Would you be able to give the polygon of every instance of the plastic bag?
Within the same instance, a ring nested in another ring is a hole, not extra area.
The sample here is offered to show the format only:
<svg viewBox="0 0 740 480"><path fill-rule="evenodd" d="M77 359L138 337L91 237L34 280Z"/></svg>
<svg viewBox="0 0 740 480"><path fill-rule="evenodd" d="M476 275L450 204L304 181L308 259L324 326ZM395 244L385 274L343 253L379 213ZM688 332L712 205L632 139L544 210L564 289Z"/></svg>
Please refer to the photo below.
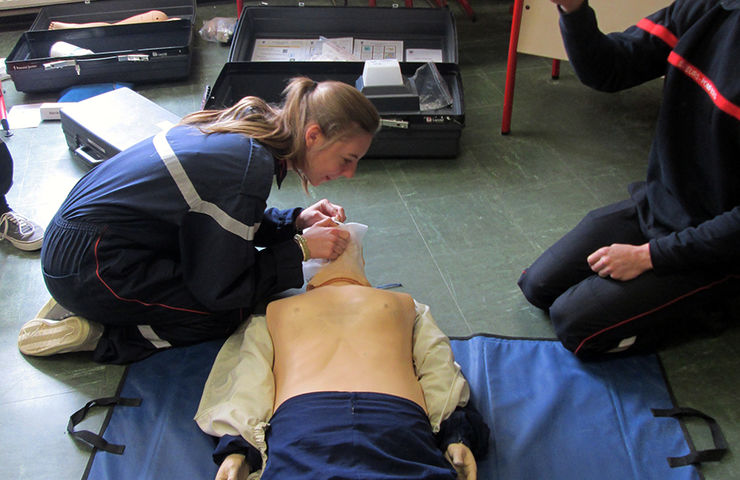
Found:
<svg viewBox="0 0 740 480"><path fill-rule="evenodd" d="M351 53L352 52L346 50L341 44L325 37L321 36L313 49L318 53L312 55L310 61L360 61L362 60Z"/></svg>
<svg viewBox="0 0 740 480"><path fill-rule="evenodd" d="M237 19L230 17L215 17L207 21L204 21L202 28L199 30L199 34L204 40L213 42L228 43L230 42L233 35Z"/></svg>
<svg viewBox="0 0 740 480"><path fill-rule="evenodd" d="M419 96L420 108L421 111L427 111L445 108L453 104L453 99L450 93L446 82L433 62L428 62L417 69L415 73L411 78L415 85Z"/></svg>

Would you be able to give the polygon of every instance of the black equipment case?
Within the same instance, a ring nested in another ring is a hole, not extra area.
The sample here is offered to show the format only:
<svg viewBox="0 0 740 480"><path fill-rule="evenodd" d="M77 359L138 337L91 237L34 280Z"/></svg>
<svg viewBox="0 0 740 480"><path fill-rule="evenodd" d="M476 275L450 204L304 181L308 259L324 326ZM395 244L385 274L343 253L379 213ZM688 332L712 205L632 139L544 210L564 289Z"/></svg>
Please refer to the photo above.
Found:
<svg viewBox="0 0 740 480"><path fill-rule="evenodd" d="M442 109L431 111L380 110L383 127L374 140L367 157L391 157L450 158L459 154L459 141L464 123L464 106L463 89L458 66L457 34L453 16L448 8L323 7L259 7L244 7L241 13L229 53L229 61L223 68L207 97L204 107L217 109L230 106L244 96L253 95L274 103L280 102L280 95L290 78L305 75L317 81L336 80L355 85L364 68L364 61L252 61L255 45L258 39L308 39L350 37L362 40L403 41L403 57L399 58L402 76L411 77L424 63L406 61L408 49L432 49L440 51L442 62L434 63L442 75L453 98L453 104Z"/></svg>
<svg viewBox="0 0 740 480"><path fill-rule="evenodd" d="M181 120L178 116L128 88L120 88L62 107L60 112L61 125L69 148L85 165L92 167L137 143L177 124Z"/></svg>
<svg viewBox="0 0 740 480"><path fill-rule="evenodd" d="M178 79L189 76L192 51L191 47L195 17L195 2L188 3L184 0L101 0L88 3L79 3L53 6L42 8L30 30L22 34L15 46L6 59L6 70L15 83L16 90L24 92L57 91L74 85L107 82L152 82ZM52 20L73 23L104 22L112 23L150 10L160 10L175 20L160 22L53 30L47 30ZM50 57L50 47L59 40L95 52L87 55Z"/></svg>

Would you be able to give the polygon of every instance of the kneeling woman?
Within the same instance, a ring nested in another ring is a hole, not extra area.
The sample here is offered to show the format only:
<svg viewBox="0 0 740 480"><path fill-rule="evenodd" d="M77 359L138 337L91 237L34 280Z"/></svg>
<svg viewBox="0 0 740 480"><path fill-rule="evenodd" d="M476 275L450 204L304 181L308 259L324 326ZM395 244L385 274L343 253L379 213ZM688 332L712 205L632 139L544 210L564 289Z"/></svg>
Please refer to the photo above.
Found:
<svg viewBox="0 0 740 480"><path fill-rule="evenodd" d="M304 188L338 178L353 176L360 158L365 155L379 126L379 116L373 105L355 87L339 82L315 82L306 78L295 78L285 88L283 105L276 107L254 97L246 97L229 109L191 113L177 126L140 143L98 166L77 183L48 227L41 255L44 278L53 300L20 330L19 349L27 355L45 355L93 349L96 362L124 363L144 358L159 348L189 344L228 336L258 303L270 295L303 285L302 261L310 257L334 259L345 249L349 236L330 219L345 221L344 208L323 200L306 209L265 209L274 177L279 187L289 169L300 175Z"/></svg>

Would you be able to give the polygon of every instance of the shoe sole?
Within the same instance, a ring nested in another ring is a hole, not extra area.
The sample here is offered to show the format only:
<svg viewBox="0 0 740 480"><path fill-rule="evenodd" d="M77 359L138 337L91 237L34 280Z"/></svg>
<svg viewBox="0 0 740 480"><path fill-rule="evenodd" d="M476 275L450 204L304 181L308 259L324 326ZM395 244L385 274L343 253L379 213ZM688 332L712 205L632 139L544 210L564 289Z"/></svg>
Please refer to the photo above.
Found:
<svg viewBox="0 0 740 480"><path fill-rule="evenodd" d="M24 242L12 239L8 237L3 238L11 243L14 247L20 250L25 251L34 251L39 250L42 246L43 242L43 238L32 242Z"/></svg>
<svg viewBox="0 0 740 480"><path fill-rule="evenodd" d="M50 320L37 318L29 321L21 328L18 341L18 347L22 354L33 356L45 356L76 351L84 344L88 337L90 330L90 326L78 317L70 317L63 320Z"/></svg>

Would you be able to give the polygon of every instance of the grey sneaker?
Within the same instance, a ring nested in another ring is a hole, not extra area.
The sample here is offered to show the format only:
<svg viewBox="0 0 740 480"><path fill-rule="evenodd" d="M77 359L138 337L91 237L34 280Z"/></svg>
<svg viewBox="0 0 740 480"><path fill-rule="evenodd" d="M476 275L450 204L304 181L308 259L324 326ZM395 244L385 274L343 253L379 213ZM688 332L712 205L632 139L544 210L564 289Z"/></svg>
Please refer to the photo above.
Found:
<svg viewBox="0 0 740 480"><path fill-rule="evenodd" d="M34 251L40 249L42 245L44 233L44 229L29 219L11 210L5 213L0 216L0 240L6 239L14 246L19 249L25 251Z"/></svg>
<svg viewBox="0 0 740 480"><path fill-rule="evenodd" d="M47 356L64 353L88 351L94 350L103 332L103 326L94 322L89 321L79 316L71 316L60 320L55 320L40 318L36 318L29 321L21 328L18 339L18 347L22 354L33 356Z"/></svg>

